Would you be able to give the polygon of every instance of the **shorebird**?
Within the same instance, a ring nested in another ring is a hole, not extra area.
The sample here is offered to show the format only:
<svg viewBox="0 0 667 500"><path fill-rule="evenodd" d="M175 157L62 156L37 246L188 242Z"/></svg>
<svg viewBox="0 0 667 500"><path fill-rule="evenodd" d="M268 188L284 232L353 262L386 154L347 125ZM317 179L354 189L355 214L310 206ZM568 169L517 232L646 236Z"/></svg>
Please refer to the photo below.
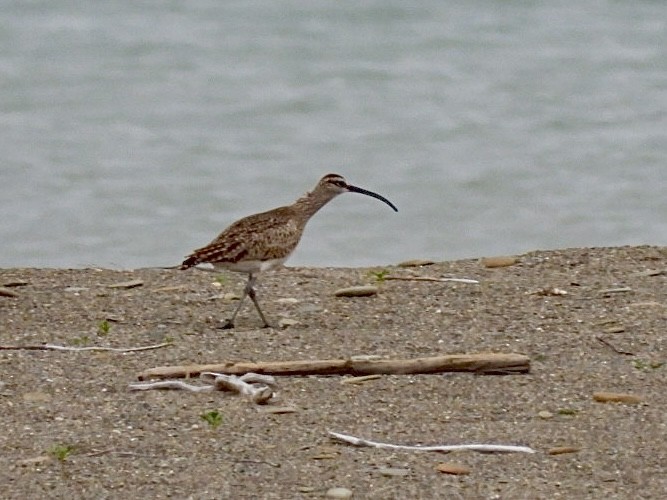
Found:
<svg viewBox="0 0 667 500"><path fill-rule="evenodd" d="M191 253L181 264L180 269L186 269L204 263L212 264L215 268L248 274L248 279L237 307L230 318L220 328L225 329L234 328L234 322L246 296L250 297L265 327L270 327L257 301L255 286L258 274L282 265L293 252L298 244L307 223L316 212L338 195L347 192L359 193L378 199L389 205L395 212L399 211L389 200L378 194L350 184L341 175L329 174L321 178L313 190L307 193L291 205L248 216L239 220L220 233L211 243Z"/></svg>

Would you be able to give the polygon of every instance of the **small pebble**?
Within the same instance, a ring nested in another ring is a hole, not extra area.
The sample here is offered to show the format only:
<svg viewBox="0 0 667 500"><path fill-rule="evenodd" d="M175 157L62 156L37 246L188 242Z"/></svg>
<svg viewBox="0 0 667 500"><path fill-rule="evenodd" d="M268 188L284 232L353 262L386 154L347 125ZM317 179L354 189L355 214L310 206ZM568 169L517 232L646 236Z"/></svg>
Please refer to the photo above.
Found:
<svg viewBox="0 0 667 500"><path fill-rule="evenodd" d="M280 318L278 322L278 326L283 329L292 326L296 325L300 322L294 319L288 318L282 317L284 318Z"/></svg>
<svg viewBox="0 0 667 500"><path fill-rule="evenodd" d="M388 477L401 477L409 475L410 469L400 468L382 467L377 470L382 475Z"/></svg>
<svg viewBox="0 0 667 500"><path fill-rule="evenodd" d="M563 446L559 447L555 447L551 448L546 452L550 455L557 455L564 454L580 452L581 448L572 446Z"/></svg>
<svg viewBox="0 0 667 500"><path fill-rule="evenodd" d="M9 297L15 298L19 296L19 294L8 288L4 287L0 287L0 296Z"/></svg>
<svg viewBox="0 0 667 500"><path fill-rule="evenodd" d="M137 279L134 280L126 281L108 285L108 288L121 289L129 289L141 286L145 283L141 280Z"/></svg>
<svg viewBox="0 0 667 500"><path fill-rule="evenodd" d="M276 414L281 414L294 413L298 411L298 408L294 406L266 406L260 410L265 413Z"/></svg>
<svg viewBox="0 0 667 500"><path fill-rule="evenodd" d="M608 295L612 294L625 293L632 292L632 289L628 287L620 287L616 288L602 289L599 293L603 295Z"/></svg>
<svg viewBox="0 0 667 500"><path fill-rule="evenodd" d="M29 283L27 281L18 279L14 279L3 283L2 282L2 286L7 287L14 287L27 286Z"/></svg>
<svg viewBox="0 0 667 500"><path fill-rule="evenodd" d="M440 463L436 466L436 470L443 473L454 475L466 475L471 473L471 469L464 465L453 463Z"/></svg>
<svg viewBox="0 0 667 500"><path fill-rule="evenodd" d="M594 392L593 395L593 399L598 402L605 403L611 402L616 403L635 404L639 404L642 400L642 397L626 393L600 392Z"/></svg>
<svg viewBox="0 0 667 500"><path fill-rule="evenodd" d="M358 376L345 378L341 380L341 384L350 385L361 384L372 380L376 380L381 378L381 374L372 374L370 375Z"/></svg>
<svg viewBox="0 0 667 500"><path fill-rule="evenodd" d="M378 288L369 284L368 286L356 286L344 288L335 291L334 294L337 297L359 297L372 296L378 294Z"/></svg>
<svg viewBox="0 0 667 500"><path fill-rule="evenodd" d="M612 326L605 329L604 332L608 334L619 333L625 332L625 327L621 325L617 325L619 326Z"/></svg>
<svg viewBox="0 0 667 500"><path fill-rule="evenodd" d="M490 268L507 267L515 264L518 262L518 258L514 256L498 256L494 257L481 258L481 262L484 267Z"/></svg>
<svg viewBox="0 0 667 500"><path fill-rule="evenodd" d="M326 497L330 498L345 499L352 497L352 491L346 488L340 487L336 487L334 488L330 488L326 493Z"/></svg>
<svg viewBox="0 0 667 500"><path fill-rule="evenodd" d="M287 297L285 298L277 298L275 302L283 304L295 304L299 302L299 300L295 298L291 297Z"/></svg>
<svg viewBox="0 0 667 500"><path fill-rule="evenodd" d="M431 265L435 264L435 262L431 260L419 259L411 259L413 260L409 260L401 262L396 265L399 267L418 267Z"/></svg>
<svg viewBox="0 0 667 500"><path fill-rule="evenodd" d="M551 412L544 410L538 413L539 418L544 419L550 419L554 416L553 415Z"/></svg>

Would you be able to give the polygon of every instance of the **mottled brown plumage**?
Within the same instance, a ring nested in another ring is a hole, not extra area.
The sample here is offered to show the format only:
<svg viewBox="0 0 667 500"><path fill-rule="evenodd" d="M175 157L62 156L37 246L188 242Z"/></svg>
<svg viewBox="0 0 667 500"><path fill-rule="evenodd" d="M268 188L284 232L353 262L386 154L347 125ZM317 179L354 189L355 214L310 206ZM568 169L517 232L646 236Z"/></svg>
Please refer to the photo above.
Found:
<svg viewBox="0 0 667 500"><path fill-rule="evenodd" d="M226 229L208 245L195 251L183 264L184 268L203 263L219 264L223 268L225 264L232 268L237 264L249 261L263 261L287 258L297 245L307 221L302 221L295 212L294 206L280 208L246 217L234 223Z"/></svg>
<svg viewBox="0 0 667 500"><path fill-rule="evenodd" d="M396 207L385 198L375 193L348 184L342 176L335 174L327 174L320 180L313 191L307 193L293 204L243 218L231 225L209 244L195 251L184 260L180 268L185 269L204 263L209 263L218 268L247 273L249 277L240 302L231 319L226 322L223 328L233 328L233 323L246 295L250 296L265 326L269 326L256 299L254 284L259 273L279 266L292 254L299 242L306 224L315 213L337 195L346 192L356 192L377 198L386 203L396 211Z"/></svg>

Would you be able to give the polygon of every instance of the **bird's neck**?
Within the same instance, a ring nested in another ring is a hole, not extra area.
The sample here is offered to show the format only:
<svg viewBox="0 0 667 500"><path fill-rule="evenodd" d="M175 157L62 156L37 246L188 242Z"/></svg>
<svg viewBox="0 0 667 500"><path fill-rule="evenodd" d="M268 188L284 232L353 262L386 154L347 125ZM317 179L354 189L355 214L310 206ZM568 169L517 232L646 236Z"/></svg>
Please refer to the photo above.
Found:
<svg viewBox="0 0 667 500"><path fill-rule="evenodd" d="M325 205L334 198L336 194L329 195L320 193L308 192L294 203L294 207L303 220L304 224L306 222Z"/></svg>

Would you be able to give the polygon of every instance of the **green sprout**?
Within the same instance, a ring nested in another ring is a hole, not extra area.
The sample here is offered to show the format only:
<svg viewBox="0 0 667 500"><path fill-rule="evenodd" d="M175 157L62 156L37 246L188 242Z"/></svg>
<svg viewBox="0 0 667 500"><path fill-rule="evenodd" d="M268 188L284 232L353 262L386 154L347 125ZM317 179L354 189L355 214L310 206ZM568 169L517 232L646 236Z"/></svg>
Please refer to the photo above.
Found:
<svg viewBox="0 0 667 500"><path fill-rule="evenodd" d="M558 410L558 414L562 415L573 416L577 414L578 412L578 410L571 408L562 408Z"/></svg>
<svg viewBox="0 0 667 500"><path fill-rule="evenodd" d="M370 271L369 274L370 276L374 277L377 282L380 283L384 282L386 278L390 273L388 269L383 269L379 271Z"/></svg>
<svg viewBox="0 0 667 500"><path fill-rule="evenodd" d="M635 369L646 372L657 369L663 366L665 364L662 362L653 362L639 359L631 361Z"/></svg>
<svg viewBox="0 0 667 500"><path fill-rule="evenodd" d="M98 335L101 336L105 336L109 333L111 326L109 322L105 319L105 320L101 321L98 326Z"/></svg>
<svg viewBox="0 0 667 500"><path fill-rule="evenodd" d="M222 423L222 415L219 411L215 410L210 410L200 415L200 418L206 421L209 425L211 427L215 429Z"/></svg>
<svg viewBox="0 0 667 500"><path fill-rule="evenodd" d="M85 345L89 343L90 342L90 338L86 335L82 335L82 336L74 338L70 340L71 343L76 346Z"/></svg>
<svg viewBox="0 0 667 500"><path fill-rule="evenodd" d="M71 445L57 444L53 444L48 450L49 454L55 457L58 461L63 462L67 459L70 454L74 451L75 447Z"/></svg>

